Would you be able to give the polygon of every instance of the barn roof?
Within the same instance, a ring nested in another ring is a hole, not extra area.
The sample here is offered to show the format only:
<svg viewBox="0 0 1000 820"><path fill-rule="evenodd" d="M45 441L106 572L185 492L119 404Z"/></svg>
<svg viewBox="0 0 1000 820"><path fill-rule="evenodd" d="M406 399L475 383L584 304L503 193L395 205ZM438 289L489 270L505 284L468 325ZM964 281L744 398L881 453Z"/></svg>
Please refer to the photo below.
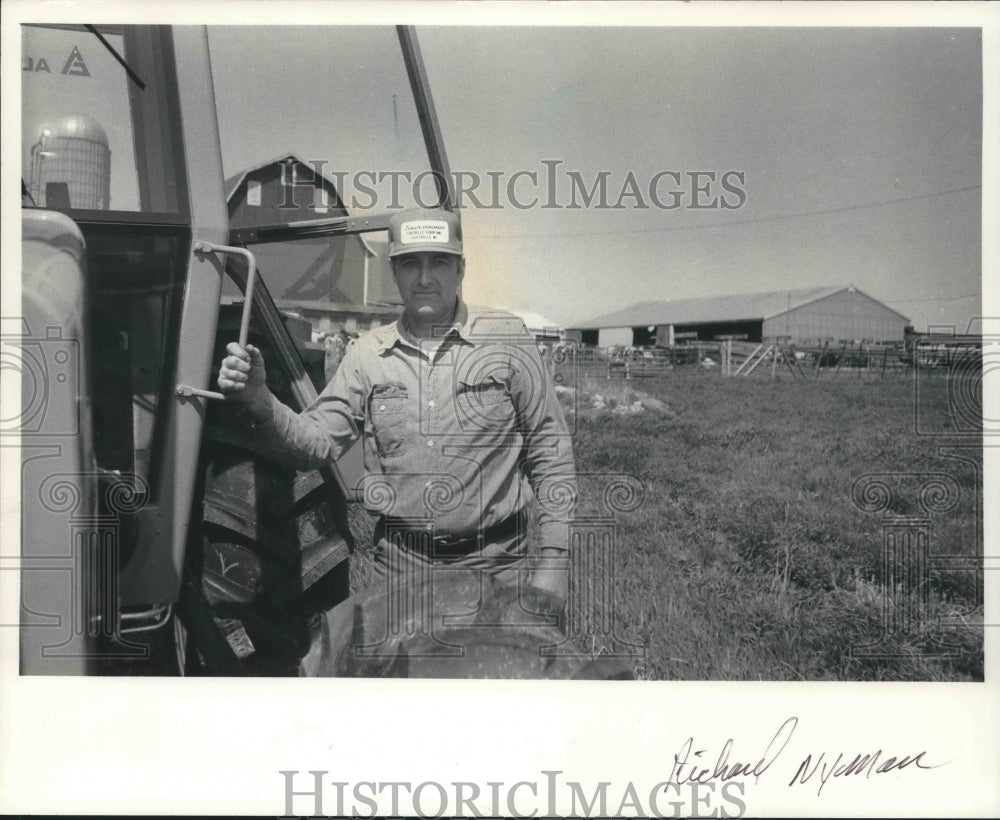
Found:
<svg viewBox="0 0 1000 820"><path fill-rule="evenodd" d="M293 159L299 163L315 170L310 163L302 159L300 154L293 151L285 151L269 159L244 169L228 178L224 182L224 188L226 192L226 200L228 204L247 176L251 173L279 163L287 159ZM341 202L340 192L336 189L335 181L321 172L318 176L329 184L337 194L338 204L342 206L346 212L346 206ZM356 234L368 253L375 256L375 252L363 234Z"/></svg>
<svg viewBox="0 0 1000 820"><path fill-rule="evenodd" d="M850 284L824 287L727 296L674 300L646 301L572 325L572 329L586 330L606 328L696 324L701 323L765 320L849 289L877 302Z"/></svg>

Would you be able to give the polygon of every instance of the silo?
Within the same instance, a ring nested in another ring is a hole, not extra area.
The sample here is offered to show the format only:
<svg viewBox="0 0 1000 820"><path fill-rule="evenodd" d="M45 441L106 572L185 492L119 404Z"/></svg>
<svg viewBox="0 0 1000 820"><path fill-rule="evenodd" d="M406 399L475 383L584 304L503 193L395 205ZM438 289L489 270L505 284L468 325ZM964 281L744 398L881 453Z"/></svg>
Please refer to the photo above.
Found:
<svg viewBox="0 0 1000 820"><path fill-rule="evenodd" d="M107 210L110 205L110 152L107 136L102 126L95 119L83 114L69 114L42 129L39 141L32 147L31 192L36 203L41 207Z"/></svg>

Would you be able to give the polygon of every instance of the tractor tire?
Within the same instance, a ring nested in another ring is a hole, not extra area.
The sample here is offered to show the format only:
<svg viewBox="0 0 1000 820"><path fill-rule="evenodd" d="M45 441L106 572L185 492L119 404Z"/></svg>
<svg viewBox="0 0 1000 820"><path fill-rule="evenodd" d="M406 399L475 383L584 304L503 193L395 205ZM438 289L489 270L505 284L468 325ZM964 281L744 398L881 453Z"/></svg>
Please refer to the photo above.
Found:
<svg viewBox="0 0 1000 820"><path fill-rule="evenodd" d="M177 660L183 674L297 675L299 660L308 652L314 625L323 612L349 597L349 555L354 546L347 523L347 502L331 471L299 471L283 465L257 447L246 413L235 403L213 401L207 406L191 527L179 612L181 616ZM267 340L251 325L249 342L260 349L268 365L268 387L281 400L294 406L288 383ZM223 357L226 344L238 335L239 316L223 307L213 359L217 366Z"/></svg>
<svg viewBox="0 0 1000 820"><path fill-rule="evenodd" d="M564 629L564 606L549 593L533 587L499 582L488 574L470 570L451 570L414 582L374 585L354 605L351 646L336 655L337 668L326 673L354 677L622 680L633 679L632 667L625 658L614 655L590 655L567 639Z"/></svg>

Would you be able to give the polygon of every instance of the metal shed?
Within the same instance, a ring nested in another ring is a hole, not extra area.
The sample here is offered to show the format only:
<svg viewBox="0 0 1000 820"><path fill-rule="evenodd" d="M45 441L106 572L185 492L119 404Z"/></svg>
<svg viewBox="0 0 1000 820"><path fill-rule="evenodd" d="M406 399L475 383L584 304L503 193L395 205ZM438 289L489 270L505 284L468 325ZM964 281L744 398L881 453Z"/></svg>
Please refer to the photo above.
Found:
<svg viewBox="0 0 1000 820"><path fill-rule="evenodd" d="M564 330L555 322L550 320L538 313L528 311L510 310L510 312L521 318L529 332L537 341L550 343L561 341L565 335Z"/></svg>
<svg viewBox="0 0 1000 820"><path fill-rule="evenodd" d="M566 336L591 344L622 344L670 346L685 340L709 341L722 338L744 339L754 343L786 336L796 341L865 340L882 342L901 341L910 319L851 285L825 287L707 298L642 302L621 310L596 317L568 328Z"/></svg>

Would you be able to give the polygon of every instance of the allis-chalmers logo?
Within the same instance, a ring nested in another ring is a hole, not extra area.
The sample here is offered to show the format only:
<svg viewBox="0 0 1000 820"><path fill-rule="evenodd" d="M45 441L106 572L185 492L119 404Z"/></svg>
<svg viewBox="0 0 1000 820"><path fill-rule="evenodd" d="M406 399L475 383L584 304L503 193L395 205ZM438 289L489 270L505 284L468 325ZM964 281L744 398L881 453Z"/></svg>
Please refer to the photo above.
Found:
<svg viewBox="0 0 1000 820"><path fill-rule="evenodd" d="M63 64L60 74L71 76L81 76L90 77L91 75L85 62L77 46L74 46ZM45 57L37 57L25 56L22 68L23 71L38 73L53 73Z"/></svg>

